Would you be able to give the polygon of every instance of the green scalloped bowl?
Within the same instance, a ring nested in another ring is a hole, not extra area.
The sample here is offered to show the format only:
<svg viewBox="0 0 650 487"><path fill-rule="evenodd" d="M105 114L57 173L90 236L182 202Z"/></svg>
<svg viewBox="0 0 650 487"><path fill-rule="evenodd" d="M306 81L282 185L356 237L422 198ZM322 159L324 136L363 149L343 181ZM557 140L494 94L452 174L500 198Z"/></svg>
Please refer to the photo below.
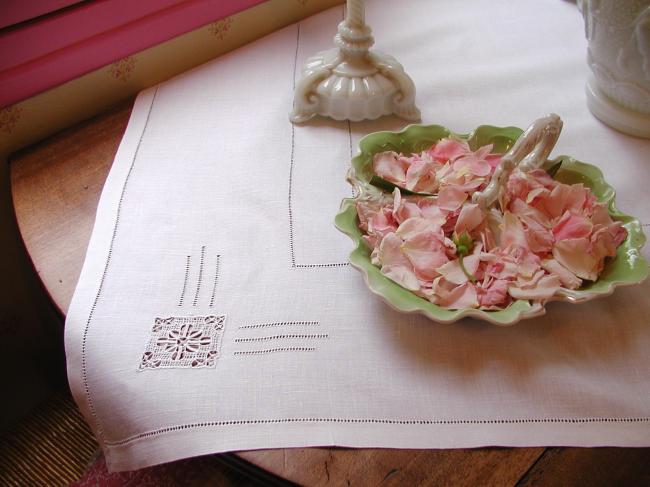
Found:
<svg viewBox="0 0 650 487"><path fill-rule="evenodd" d="M470 309L451 310L440 307L412 293L381 274L380 269L372 264L370 258L370 249L363 240L356 209L357 200L367 194L379 191L368 183L373 175L372 160L374 154L390 150L405 153L421 152L441 139L453 135L466 139L472 149L488 144L494 144L494 152L505 153L523 131L516 127L497 127L485 125L479 127L469 134L454 134L446 128L438 125L411 125L399 132L378 132L367 135L360 142L360 154L353 159L348 179L356 188L357 197L344 199L334 222L338 229L352 238L355 246L349 257L350 263L362 273L370 290L381 297L389 305L398 311L420 313L437 322L450 323L466 317L481 319L497 325L511 325L522 319L530 318L544 314L545 309L543 304L520 300L515 301L505 309L497 311ZM621 221L628 232L628 238L618 249L616 257L607 261L599 280L574 291L563 289L551 299L577 303L611 294L616 287L641 283L648 277L648 265L639 252L646 240L640 222L635 218L622 213L615 207L615 191L604 179L602 172L595 166L581 162L566 156L560 156L550 163L563 159L563 165L554 178L565 183L583 183L591 189L601 202L607 203L610 214L614 220Z"/></svg>

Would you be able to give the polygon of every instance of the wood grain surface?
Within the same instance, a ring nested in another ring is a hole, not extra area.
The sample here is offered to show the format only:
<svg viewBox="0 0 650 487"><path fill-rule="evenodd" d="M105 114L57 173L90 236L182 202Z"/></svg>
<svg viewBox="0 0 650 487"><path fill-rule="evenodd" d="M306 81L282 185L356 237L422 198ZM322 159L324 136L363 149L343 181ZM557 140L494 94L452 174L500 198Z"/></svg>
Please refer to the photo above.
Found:
<svg viewBox="0 0 650 487"><path fill-rule="evenodd" d="M452 450L413 450L314 448L299 448L240 452L237 457L278 476L303 485L456 485L460 486L569 485L650 485L650 449L614 448L491 448ZM132 106L132 101L17 153L11 159L11 175L14 206L21 232L36 269L57 307L65 314L81 270L102 188L128 121Z"/></svg>
<svg viewBox="0 0 650 487"><path fill-rule="evenodd" d="M13 155L10 159L12 194L19 228L36 270L58 309L64 314L67 310L80 274L93 225L100 194L129 119L133 102L131 101L87 122L58 134Z"/></svg>

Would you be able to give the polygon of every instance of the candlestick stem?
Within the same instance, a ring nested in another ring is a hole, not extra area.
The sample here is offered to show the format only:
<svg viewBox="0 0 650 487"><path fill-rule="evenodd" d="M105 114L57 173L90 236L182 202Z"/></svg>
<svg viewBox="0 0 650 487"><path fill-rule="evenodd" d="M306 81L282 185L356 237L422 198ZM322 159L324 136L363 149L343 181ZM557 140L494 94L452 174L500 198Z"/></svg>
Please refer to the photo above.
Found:
<svg viewBox="0 0 650 487"><path fill-rule="evenodd" d="M355 26L363 26L365 23L365 11L364 4L363 0L347 0L347 9L346 22L350 27Z"/></svg>

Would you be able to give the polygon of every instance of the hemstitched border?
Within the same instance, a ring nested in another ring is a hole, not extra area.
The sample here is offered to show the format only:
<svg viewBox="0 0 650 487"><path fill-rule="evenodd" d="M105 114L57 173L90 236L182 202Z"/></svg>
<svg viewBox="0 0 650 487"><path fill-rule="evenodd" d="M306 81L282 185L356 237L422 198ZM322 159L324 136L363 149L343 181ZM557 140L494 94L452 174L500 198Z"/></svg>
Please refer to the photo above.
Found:
<svg viewBox="0 0 650 487"><path fill-rule="evenodd" d="M299 326L303 325L308 326L319 326L321 322L317 321L282 321L280 322L276 322L258 323L243 325L238 327L238 329L253 329L270 327L281 326Z"/></svg>
<svg viewBox="0 0 650 487"><path fill-rule="evenodd" d="M204 244L201 248L199 270L198 274L197 285L194 298L192 304L193 307L196 307L198 303L202 284L203 278L205 259L206 250L206 246Z"/></svg>
<svg viewBox="0 0 650 487"><path fill-rule="evenodd" d="M291 339L322 339L329 338L329 334L279 334L281 335L262 336L258 337L236 338L234 340L235 343L240 343L261 342L274 340Z"/></svg>
<svg viewBox="0 0 650 487"><path fill-rule="evenodd" d="M289 229L289 245L291 264L291 268L297 269L302 268L308 268L312 269L319 268L351 267L349 262L315 264L298 264L295 255L294 230L293 208L292 207L293 174L295 155L295 127L293 123L291 125L291 143L289 172L288 191L288 207ZM296 83L297 62L299 49L300 35L300 22L297 26L296 47L294 56L293 77L293 91L295 91ZM351 125L348 120L347 125L349 138L350 152L350 156L352 156L352 144Z"/></svg>
<svg viewBox="0 0 650 487"><path fill-rule="evenodd" d="M177 306L182 308L185 297L190 272L191 264L191 255L186 255L186 264L183 285L179 301Z"/></svg>
<svg viewBox="0 0 650 487"><path fill-rule="evenodd" d="M215 297L219 278L220 266L220 261L221 255L217 253L216 257L215 272L212 290L211 297L209 304L209 308L213 308L215 303Z"/></svg>
<svg viewBox="0 0 650 487"><path fill-rule="evenodd" d="M316 351L316 347L279 347L277 348L242 351L236 351L232 354L235 356L243 356L264 355L283 352L312 352Z"/></svg>
<svg viewBox="0 0 650 487"><path fill-rule="evenodd" d="M115 243L123 205L129 181L133 171L135 164L150 118L152 110L159 89L158 85L154 92L147 114L141 134L136 146L131 164L126 175L116 210L115 223L109 245L108 253L100 281L99 287L90 310L82 338L81 351L81 373L84 392L90 413L94 422L96 435L101 442L103 438L103 431L93 403L90 396L89 385L87 357L86 357L88 334L93 317L103 290L106 278L111 261L113 252L113 248Z"/></svg>
<svg viewBox="0 0 650 487"><path fill-rule="evenodd" d="M226 426L301 423L368 424L409 425L458 425L503 424L577 424L600 423L650 423L650 417L628 418L597 418L532 418L481 420L469 420L459 419L455 420L409 419L365 418L288 418L270 419L217 421L190 423L157 429L115 441L105 441L106 446L122 446L139 440L178 431L209 427L222 427Z"/></svg>

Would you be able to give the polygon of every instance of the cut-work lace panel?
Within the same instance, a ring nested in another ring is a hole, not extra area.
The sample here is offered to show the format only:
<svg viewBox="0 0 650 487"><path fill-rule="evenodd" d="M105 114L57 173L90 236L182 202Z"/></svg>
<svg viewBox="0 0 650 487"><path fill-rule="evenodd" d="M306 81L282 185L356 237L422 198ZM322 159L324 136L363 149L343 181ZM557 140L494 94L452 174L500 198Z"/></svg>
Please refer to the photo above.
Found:
<svg viewBox="0 0 650 487"><path fill-rule="evenodd" d="M214 367L219 354L220 346L226 315L199 316L156 318L151 331L151 336L140 363L139 370L162 368L189 368Z"/></svg>

